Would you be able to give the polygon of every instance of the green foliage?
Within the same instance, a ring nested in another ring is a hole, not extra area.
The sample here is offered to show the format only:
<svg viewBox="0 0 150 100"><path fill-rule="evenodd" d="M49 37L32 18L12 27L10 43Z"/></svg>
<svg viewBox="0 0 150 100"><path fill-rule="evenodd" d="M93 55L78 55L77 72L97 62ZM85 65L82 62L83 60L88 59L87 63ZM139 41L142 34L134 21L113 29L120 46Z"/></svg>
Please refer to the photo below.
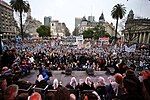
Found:
<svg viewBox="0 0 150 100"><path fill-rule="evenodd" d="M40 38L41 37L44 37L51 36L50 27L49 26L41 25L40 27L36 29L37 33L39 33Z"/></svg>
<svg viewBox="0 0 150 100"><path fill-rule="evenodd" d="M24 13L28 12L29 8L30 10L30 6L28 2L29 1L19 0L11 0L10 3L11 6L14 11L15 9L15 12L19 12L20 20L20 26L22 38L22 41L24 39L23 34L23 27L22 24L23 26L22 21L22 15L24 11Z"/></svg>
<svg viewBox="0 0 150 100"><path fill-rule="evenodd" d="M124 4L118 4L114 6L111 12L111 14L112 18L116 19L116 26L115 35L115 39L117 39L117 34L118 24L118 20L123 18L125 16L126 12L126 7L125 9ZM116 43L116 40L115 41Z"/></svg>
<svg viewBox="0 0 150 100"><path fill-rule="evenodd" d="M23 0L11 0L10 2L11 6L15 11L16 12L26 12L24 13L28 12L29 8L30 10L30 6L28 2Z"/></svg>
<svg viewBox="0 0 150 100"><path fill-rule="evenodd" d="M68 28L65 28L65 34L66 36L70 36L70 33Z"/></svg>
<svg viewBox="0 0 150 100"><path fill-rule="evenodd" d="M85 37L83 38L88 38L99 39L99 37L110 37L110 35L109 34L105 32L105 27L102 25L97 25L96 27L92 28L89 29L84 31L82 35Z"/></svg>
<svg viewBox="0 0 150 100"><path fill-rule="evenodd" d="M82 34L84 38L93 38L93 33L94 33L92 29L87 29L89 30L85 30Z"/></svg>
<svg viewBox="0 0 150 100"><path fill-rule="evenodd" d="M118 4L114 6L111 12L111 14L112 18L116 19L120 19L118 18L122 19L126 13L126 7L124 7L124 4Z"/></svg>

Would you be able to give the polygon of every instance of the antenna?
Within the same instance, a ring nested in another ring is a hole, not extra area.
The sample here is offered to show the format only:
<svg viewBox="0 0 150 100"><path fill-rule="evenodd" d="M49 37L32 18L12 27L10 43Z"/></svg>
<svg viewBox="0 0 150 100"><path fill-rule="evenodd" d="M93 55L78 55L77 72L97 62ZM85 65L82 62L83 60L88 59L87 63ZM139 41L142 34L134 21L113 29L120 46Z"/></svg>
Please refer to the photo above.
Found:
<svg viewBox="0 0 150 100"><path fill-rule="evenodd" d="M93 5L92 7L91 5L91 17L92 15Z"/></svg>

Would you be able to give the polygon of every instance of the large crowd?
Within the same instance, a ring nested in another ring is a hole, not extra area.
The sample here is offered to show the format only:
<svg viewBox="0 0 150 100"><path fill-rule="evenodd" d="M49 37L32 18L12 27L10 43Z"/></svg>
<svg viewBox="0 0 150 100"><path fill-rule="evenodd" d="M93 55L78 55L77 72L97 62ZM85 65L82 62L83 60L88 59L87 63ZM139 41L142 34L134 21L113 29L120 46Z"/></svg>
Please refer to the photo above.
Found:
<svg viewBox="0 0 150 100"><path fill-rule="evenodd" d="M22 100L20 99L29 100L69 100L68 97L71 100L110 100L114 99L127 100L149 100L150 92L150 70L149 72L150 66L150 52L149 47L143 46L136 46L136 50L133 52L127 52L123 45L119 46L113 46L109 45L105 46L99 46L92 44L90 48L79 48L76 46L64 46L57 41L53 40L27 40L23 41L18 41L17 43L11 42L4 42L4 50L3 54L0 59L0 79L1 99L8 100ZM108 79L104 79L104 78L100 76L97 82L93 82L89 76L84 80L82 82L78 82L75 77L71 78L70 82L65 86L55 78L52 83L50 79L52 75L51 70L64 70L69 69L77 71L83 71L88 69L92 69L98 71L108 71L110 67L115 69L115 71L111 73L112 77L108 77ZM29 82L22 80L21 79L29 74L31 70L38 70L39 72L35 83L33 85ZM26 89L30 88L27 93L20 92L21 90L20 88ZM137 75L137 71L140 72Z"/></svg>

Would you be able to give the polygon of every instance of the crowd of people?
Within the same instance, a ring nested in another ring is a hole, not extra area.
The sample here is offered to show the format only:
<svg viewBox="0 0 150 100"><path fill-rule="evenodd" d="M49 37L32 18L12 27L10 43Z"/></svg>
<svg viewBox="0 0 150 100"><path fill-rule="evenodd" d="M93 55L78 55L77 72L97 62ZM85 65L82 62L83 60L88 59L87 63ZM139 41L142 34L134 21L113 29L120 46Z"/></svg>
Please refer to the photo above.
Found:
<svg viewBox="0 0 150 100"><path fill-rule="evenodd" d="M91 78L89 76L83 81L77 81L76 77L72 77L70 81L66 86L65 86L55 78L52 83L48 80L41 74L38 75L35 84L32 84L28 82L21 80L12 84L8 86L7 83L7 78L2 76L0 78L0 86L1 92L0 94L1 100L51 100L69 100L70 97L70 100L149 100L150 98L150 86L149 88L150 80L150 71L148 70L143 70L139 76L135 75L134 71L130 69L128 69L123 75L119 73L117 73L113 76L107 78L107 80L100 76L99 77L97 82L93 82ZM30 92L19 92L19 88L22 84L24 88L25 88L32 85Z"/></svg>
<svg viewBox="0 0 150 100"><path fill-rule="evenodd" d="M113 46L109 45L100 47L94 44L89 48L79 48L76 46L71 47L67 46L64 46L57 41L51 40L28 40L15 43L4 43L5 49L4 53L0 59L0 87L2 96L2 99L7 100L16 100L14 99L21 100L18 98L24 98L24 100L68 100L69 97L72 100L110 100L114 99L129 100L148 100L150 94L150 90L149 86L150 82L150 53L149 49L144 48L140 47L136 48L135 52L127 52L123 46ZM52 77L51 70L65 70L69 68L76 71L83 71L90 68L97 71L107 71L110 66L116 70L110 75L114 75L107 80L100 76L97 82L93 82L89 76L82 82L78 82L75 77L72 77L70 82L65 86L55 78L51 83L49 77ZM21 82L25 84L30 84L26 87L33 85L32 90L35 90L30 93L19 93L18 91L20 87L20 83L21 78L28 75L32 69L39 71L35 84L32 84L28 82L22 81ZM36 87L41 88L44 93L40 91L36 92L35 89ZM134 74L137 70L141 72L140 74Z"/></svg>

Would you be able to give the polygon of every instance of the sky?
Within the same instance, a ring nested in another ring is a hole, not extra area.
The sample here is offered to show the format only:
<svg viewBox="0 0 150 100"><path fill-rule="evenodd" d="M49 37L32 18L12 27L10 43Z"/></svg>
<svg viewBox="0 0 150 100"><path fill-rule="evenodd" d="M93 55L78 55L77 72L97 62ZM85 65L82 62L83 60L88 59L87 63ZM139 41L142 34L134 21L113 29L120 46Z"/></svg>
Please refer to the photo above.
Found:
<svg viewBox="0 0 150 100"><path fill-rule="evenodd" d="M127 15L131 9L132 9L136 17L137 16L138 16L146 18L150 18L150 0L111 0L28 0L29 3L31 7L31 13L32 17L40 21L44 24L44 16L51 16L52 18L52 20L59 20L59 22L64 22L71 32L74 30L75 26L75 17L80 17L78 18L85 16L86 18L89 16L95 16L95 21L97 21L101 14L103 12L105 20L110 23L112 22L115 26L115 22L116 22L111 16L111 11L113 7L117 4L124 4L126 8L126 17ZM9 0L2 0L5 1L8 3L11 1Z"/></svg>

